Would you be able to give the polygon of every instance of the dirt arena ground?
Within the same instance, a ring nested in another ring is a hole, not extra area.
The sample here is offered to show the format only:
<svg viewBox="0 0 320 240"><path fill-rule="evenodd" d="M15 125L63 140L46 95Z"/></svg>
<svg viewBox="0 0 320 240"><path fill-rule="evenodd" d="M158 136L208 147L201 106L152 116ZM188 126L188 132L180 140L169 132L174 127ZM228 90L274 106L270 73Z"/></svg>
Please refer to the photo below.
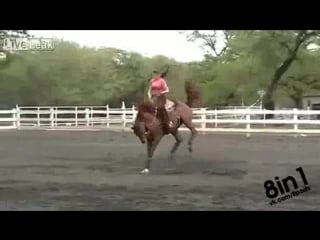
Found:
<svg viewBox="0 0 320 240"><path fill-rule="evenodd" d="M132 133L100 131L93 132L83 131L16 131L0 131L0 210L272 210L320 210L320 136L302 137L266 135L253 135L249 139L244 135L216 134L198 135L194 144L194 151L191 156L187 150L187 140L184 141L177 153L175 170L168 169L168 158L169 150L175 141L172 136L165 136L156 151L150 175L139 175L145 161L146 149ZM265 195L264 182L277 176L284 178L290 175L295 177L300 188L302 181L295 169L301 166L309 183L310 191L272 206L268 205L270 201ZM189 133L185 132L183 136L187 138Z"/></svg>

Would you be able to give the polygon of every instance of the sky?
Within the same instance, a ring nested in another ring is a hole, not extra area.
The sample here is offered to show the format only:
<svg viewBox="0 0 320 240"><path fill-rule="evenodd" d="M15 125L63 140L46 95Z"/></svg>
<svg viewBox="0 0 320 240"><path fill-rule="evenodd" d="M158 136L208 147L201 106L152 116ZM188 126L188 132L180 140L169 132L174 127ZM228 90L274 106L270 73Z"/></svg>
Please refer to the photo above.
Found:
<svg viewBox="0 0 320 240"><path fill-rule="evenodd" d="M157 55L163 55L181 62L200 61L204 59L204 50L201 49L199 43L189 42L185 34L181 34L180 31L168 30L30 30L29 32L36 37L41 37L48 38L55 37L66 40L76 42L82 46L95 47L107 47L118 48L124 50L137 52L145 56L150 57Z"/></svg>

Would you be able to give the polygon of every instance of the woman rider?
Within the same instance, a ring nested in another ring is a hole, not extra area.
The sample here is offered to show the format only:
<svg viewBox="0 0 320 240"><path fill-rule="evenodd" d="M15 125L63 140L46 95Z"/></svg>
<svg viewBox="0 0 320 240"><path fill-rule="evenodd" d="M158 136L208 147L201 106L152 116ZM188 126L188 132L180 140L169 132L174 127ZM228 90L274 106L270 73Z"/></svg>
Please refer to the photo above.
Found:
<svg viewBox="0 0 320 240"><path fill-rule="evenodd" d="M164 129L166 133L169 133L170 128L172 123L170 122L169 121L169 117L167 112L165 108L166 100L166 94L169 93L169 89L165 79L161 76L164 74L162 74L158 71L153 71L153 76L150 82L150 86L148 92L148 96L151 102L152 102L157 106L157 110L160 114L158 115L162 118L161 119L164 124Z"/></svg>

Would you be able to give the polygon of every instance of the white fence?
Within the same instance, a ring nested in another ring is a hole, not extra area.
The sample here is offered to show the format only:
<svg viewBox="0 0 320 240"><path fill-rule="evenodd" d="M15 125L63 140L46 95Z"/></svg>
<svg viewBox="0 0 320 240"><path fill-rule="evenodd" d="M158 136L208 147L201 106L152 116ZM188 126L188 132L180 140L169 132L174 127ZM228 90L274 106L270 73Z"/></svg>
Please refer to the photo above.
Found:
<svg viewBox="0 0 320 240"><path fill-rule="evenodd" d="M107 128L115 128L128 129L132 124L136 116L136 111L134 107L126 108L123 103L122 108L110 108L107 106L70 106L26 107L19 107L9 110L0 110L0 129L22 129L35 128L39 129L44 128L56 129L61 128L96 128L100 129ZM320 133L320 111L302 110L293 109L287 110L276 110L272 111L261 109L250 109L210 110L204 109L194 109L193 114L193 121L199 131L212 132L265 132L294 133ZM266 119L266 114L274 114L274 119ZM187 130L183 125L181 130Z"/></svg>

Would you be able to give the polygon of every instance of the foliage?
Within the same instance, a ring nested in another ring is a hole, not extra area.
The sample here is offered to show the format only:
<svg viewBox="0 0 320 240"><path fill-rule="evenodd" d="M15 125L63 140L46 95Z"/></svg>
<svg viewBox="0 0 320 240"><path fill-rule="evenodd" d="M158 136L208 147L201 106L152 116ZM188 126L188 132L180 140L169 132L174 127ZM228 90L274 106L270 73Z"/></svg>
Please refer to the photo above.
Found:
<svg viewBox="0 0 320 240"><path fill-rule="evenodd" d="M316 49L310 50L309 45L319 43L319 32L314 30L260 31L219 31L213 30L208 32L194 31L188 35L188 40L200 42L207 51L206 59L200 62L181 63L163 56L148 58L137 53L111 48L94 48L80 47L78 44L57 39L54 51L24 52L9 54L7 61L0 66L0 105L68 105L72 104L87 105L103 105L120 106L121 101L125 101L128 106L144 99L146 93L152 70L157 69L164 72L169 65L169 70L166 76L170 90L169 96L176 99L187 101L184 90L186 82L191 82L200 88L202 105L212 107L223 105L250 105L258 99L257 90L264 89L267 93L265 99L266 106L272 108L274 103L279 106L284 106L285 102L280 99L290 98L295 106L299 108L303 95L320 92L320 51ZM10 34L19 38L28 32L19 32L19 36L5 30L0 30L0 37Z"/></svg>

